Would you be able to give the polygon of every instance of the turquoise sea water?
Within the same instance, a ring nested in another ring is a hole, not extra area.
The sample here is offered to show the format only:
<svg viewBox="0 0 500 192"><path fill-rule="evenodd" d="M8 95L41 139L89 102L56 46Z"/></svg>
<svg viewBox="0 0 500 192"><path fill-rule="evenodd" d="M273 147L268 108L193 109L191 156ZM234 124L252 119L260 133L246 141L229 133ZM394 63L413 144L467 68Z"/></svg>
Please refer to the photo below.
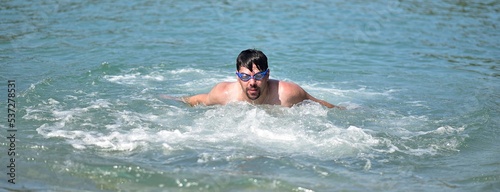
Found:
<svg viewBox="0 0 500 192"><path fill-rule="evenodd" d="M323 1L245 1L241 0L213 1L53 1L0 1L0 72L1 86L0 161L0 191L500 191L500 111L500 56L500 1ZM272 78L295 82L318 98L347 107L348 110L327 109L317 104L308 102L289 108L238 103L225 106L189 107L181 103L160 99L159 94L182 96L207 92L218 82L235 80L235 58L240 51L249 48L261 49L268 56ZM7 80L16 80L16 184L8 183L9 148L7 114Z"/></svg>

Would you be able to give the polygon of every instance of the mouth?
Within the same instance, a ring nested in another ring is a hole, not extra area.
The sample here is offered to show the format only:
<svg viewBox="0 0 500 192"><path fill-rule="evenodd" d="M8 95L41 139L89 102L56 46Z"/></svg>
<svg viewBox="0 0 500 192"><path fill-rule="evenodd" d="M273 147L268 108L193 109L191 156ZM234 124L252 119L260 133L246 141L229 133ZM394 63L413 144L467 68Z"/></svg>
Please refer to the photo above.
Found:
<svg viewBox="0 0 500 192"><path fill-rule="evenodd" d="M250 89L247 91L249 95L257 95L259 92L259 90L257 89Z"/></svg>
<svg viewBox="0 0 500 192"><path fill-rule="evenodd" d="M253 100L257 99L260 95L260 90L257 88L248 88L247 90L247 94L248 98L252 99Z"/></svg>

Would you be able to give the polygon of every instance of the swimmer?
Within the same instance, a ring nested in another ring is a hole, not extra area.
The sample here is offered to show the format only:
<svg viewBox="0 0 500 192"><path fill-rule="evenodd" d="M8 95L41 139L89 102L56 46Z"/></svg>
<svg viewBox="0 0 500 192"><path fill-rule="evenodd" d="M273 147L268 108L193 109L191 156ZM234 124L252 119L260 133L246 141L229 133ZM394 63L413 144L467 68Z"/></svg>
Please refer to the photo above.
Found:
<svg viewBox="0 0 500 192"><path fill-rule="evenodd" d="M209 106L212 105L224 105L232 102L243 101L253 104L261 104L278 105L290 107L305 100L311 100L329 108L337 108L344 109L344 107L336 106L323 100L318 99L310 95L301 87L295 83L282 81L269 78L270 72L266 55L261 51L253 49L248 49L241 52L236 59L236 70L237 82L221 82L214 86L208 93L178 98L171 97L163 94L162 98L179 100L192 106L201 105Z"/></svg>

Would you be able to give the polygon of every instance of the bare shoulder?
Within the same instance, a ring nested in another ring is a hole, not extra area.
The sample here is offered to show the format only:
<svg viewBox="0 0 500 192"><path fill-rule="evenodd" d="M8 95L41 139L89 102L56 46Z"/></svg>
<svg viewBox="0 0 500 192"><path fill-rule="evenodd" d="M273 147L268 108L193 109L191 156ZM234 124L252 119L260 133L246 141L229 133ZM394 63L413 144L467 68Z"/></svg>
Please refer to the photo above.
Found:
<svg viewBox="0 0 500 192"><path fill-rule="evenodd" d="M306 96L306 93L303 88L299 86L299 85L292 82L280 81L279 82L279 90L280 94L282 94L290 96Z"/></svg>
<svg viewBox="0 0 500 192"><path fill-rule="evenodd" d="M303 100L307 99L308 95L306 91L301 87L293 82L279 81L278 86L279 97L283 105L287 106L291 106L303 101Z"/></svg>
<svg viewBox="0 0 500 192"><path fill-rule="evenodd" d="M343 107L336 106L328 102L314 97L305 91L303 88L296 84L291 82L280 82L280 92L280 98L284 101L284 105L289 106L299 103L305 100L311 100L320 103L320 104L329 108L333 108L336 107L340 109L346 109ZM282 93L283 97L281 95Z"/></svg>
<svg viewBox="0 0 500 192"><path fill-rule="evenodd" d="M225 104L232 100L231 96L234 89L235 83L233 82L222 82L217 84L216 84L208 94L208 99L210 104Z"/></svg>
<svg viewBox="0 0 500 192"><path fill-rule="evenodd" d="M221 92L222 90L222 92L226 91L226 90L231 88L231 86L235 83L229 82L221 82L217 84L212 88L211 92L213 91L217 92Z"/></svg>
<svg viewBox="0 0 500 192"><path fill-rule="evenodd" d="M229 98L228 97L228 90L230 86L231 88L231 83L227 82L223 82L217 84L213 87L209 93L190 96L181 98L182 101L189 104L193 106L201 104L205 105L209 105L226 104ZM168 99L170 97L163 97Z"/></svg>

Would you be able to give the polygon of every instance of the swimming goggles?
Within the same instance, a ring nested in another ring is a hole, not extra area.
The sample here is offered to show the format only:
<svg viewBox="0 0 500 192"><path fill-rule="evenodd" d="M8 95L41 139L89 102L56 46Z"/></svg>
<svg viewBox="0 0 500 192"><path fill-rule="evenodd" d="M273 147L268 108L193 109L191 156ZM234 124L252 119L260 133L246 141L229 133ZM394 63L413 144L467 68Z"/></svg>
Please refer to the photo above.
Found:
<svg viewBox="0 0 500 192"><path fill-rule="evenodd" d="M263 78L268 74L269 70L270 69L266 69L265 71L257 73L254 75L253 76L248 74L236 72L236 74L242 81L246 82L253 78L253 79L257 80L261 80Z"/></svg>

